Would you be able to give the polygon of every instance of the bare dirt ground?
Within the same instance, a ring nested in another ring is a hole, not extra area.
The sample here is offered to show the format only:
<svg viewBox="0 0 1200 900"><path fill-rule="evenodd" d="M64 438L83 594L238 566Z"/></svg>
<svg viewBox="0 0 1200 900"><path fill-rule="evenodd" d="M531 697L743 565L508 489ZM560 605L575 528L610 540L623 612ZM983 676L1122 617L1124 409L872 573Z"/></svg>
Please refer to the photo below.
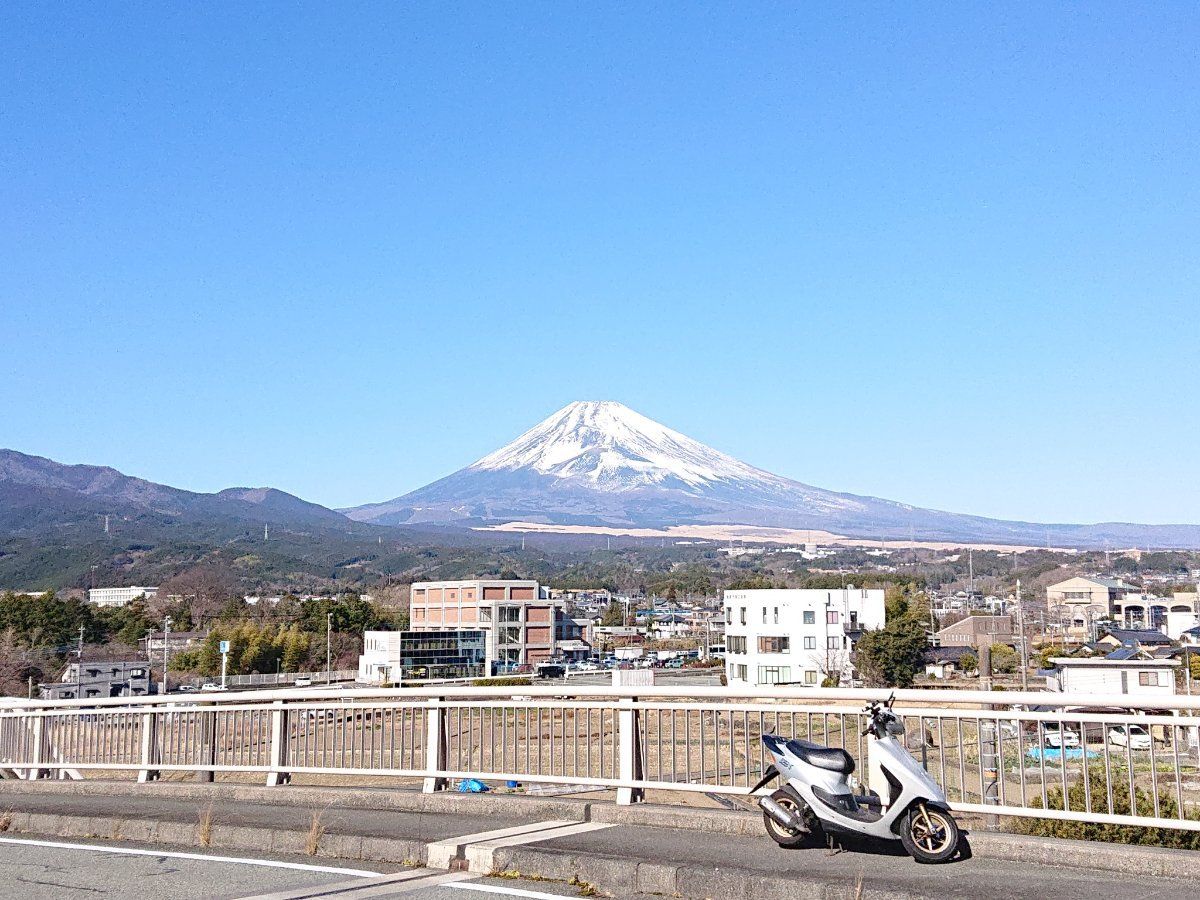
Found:
<svg viewBox="0 0 1200 900"><path fill-rule="evenodd" d="M790 545L808 543L886 549L911 549L945 550L970 549L1021 552L1050 549L1061 552L1065 549L1015 545L958 543L893 540L870 540L839 535L827 531L734 525L682 525L663 529L570 525L555 525L525 522L509 522L498 525L480 527L474 530L519 533L592 534L632 537L661 538L674 540L697 539L717 542L744 541Z"/></svg>

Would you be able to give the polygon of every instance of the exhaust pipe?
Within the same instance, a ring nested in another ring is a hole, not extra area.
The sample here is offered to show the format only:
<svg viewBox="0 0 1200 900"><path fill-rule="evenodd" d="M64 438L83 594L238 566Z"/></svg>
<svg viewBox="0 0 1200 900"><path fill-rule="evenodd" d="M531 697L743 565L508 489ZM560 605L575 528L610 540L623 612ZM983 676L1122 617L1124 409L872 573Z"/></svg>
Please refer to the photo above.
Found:
<svg viewBox="0 0 1200 900"><path fill-rule="evenodd" d="M802 816L797 813L789 812L778 803L769 797L763 797L759 802L760 808L774 821L782 827L791 831L808 832L808 828L805 824Z"/></svg>

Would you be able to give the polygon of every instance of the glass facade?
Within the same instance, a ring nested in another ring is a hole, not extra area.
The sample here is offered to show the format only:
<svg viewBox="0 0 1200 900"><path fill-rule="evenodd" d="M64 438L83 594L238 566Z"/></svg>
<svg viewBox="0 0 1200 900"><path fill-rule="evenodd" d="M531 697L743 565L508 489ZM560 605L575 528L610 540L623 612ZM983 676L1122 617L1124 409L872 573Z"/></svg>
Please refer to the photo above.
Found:
<svg viewBox="0 0 1200 900"><path fill-rule="evenodd" d="M389 681L481 677L485 675L485 632L481 630L456 630L408 631L401 632L399 652L400 672L389 673Z"/></svg>

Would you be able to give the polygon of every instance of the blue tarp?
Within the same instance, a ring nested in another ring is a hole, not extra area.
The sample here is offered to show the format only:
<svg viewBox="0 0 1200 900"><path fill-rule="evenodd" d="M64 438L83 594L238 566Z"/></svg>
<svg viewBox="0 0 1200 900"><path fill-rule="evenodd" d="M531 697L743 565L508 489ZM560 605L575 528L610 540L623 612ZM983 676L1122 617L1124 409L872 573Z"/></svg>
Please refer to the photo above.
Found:
<svg viewBox="0 0 1200 900"><path fill-rule="evenodd" d="M457 788L458 792L469 793L477 793L488 792L490 789L482 782L473 778L460 780Z"/></svg>
<svg viewBox="0 0 1200 900"><path fill-rule="evenodd" d="M1036 759L1040 758L1050 761L1062 761L1064 750L1057 748L1044 748L1032 747L1027 750L1027 755ZM1083 758L1084 750L1080 748L1066 748L1065 753L1067 760L1077 760ZM1094 751L1087 751L1088 758L1098 758L1100 754Z"/></svg>

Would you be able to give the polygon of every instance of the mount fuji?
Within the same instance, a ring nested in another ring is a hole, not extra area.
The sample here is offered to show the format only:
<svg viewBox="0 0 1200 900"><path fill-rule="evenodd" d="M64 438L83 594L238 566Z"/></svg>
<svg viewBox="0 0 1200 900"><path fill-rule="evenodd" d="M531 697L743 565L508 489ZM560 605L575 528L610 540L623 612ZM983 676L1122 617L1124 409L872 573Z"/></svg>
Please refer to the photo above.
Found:
<svg viewBox="0 0 1200 900"><path fill-rule="evenodd" d="M998 520L920 508L888 500L836 492L811 486L758 469L675 431L614 401L573 402L498 450L440 480L390 501L343 510L351 519L385 525L434 524L474 526L520 521L553 525L659 528L680 525L743 525L822 530L852 537L1043 545L1048 541L1067 546L1129 546L1192 547L1200 545L1200 526L1109 523L1097 525L1049 525Z"/></svg>

